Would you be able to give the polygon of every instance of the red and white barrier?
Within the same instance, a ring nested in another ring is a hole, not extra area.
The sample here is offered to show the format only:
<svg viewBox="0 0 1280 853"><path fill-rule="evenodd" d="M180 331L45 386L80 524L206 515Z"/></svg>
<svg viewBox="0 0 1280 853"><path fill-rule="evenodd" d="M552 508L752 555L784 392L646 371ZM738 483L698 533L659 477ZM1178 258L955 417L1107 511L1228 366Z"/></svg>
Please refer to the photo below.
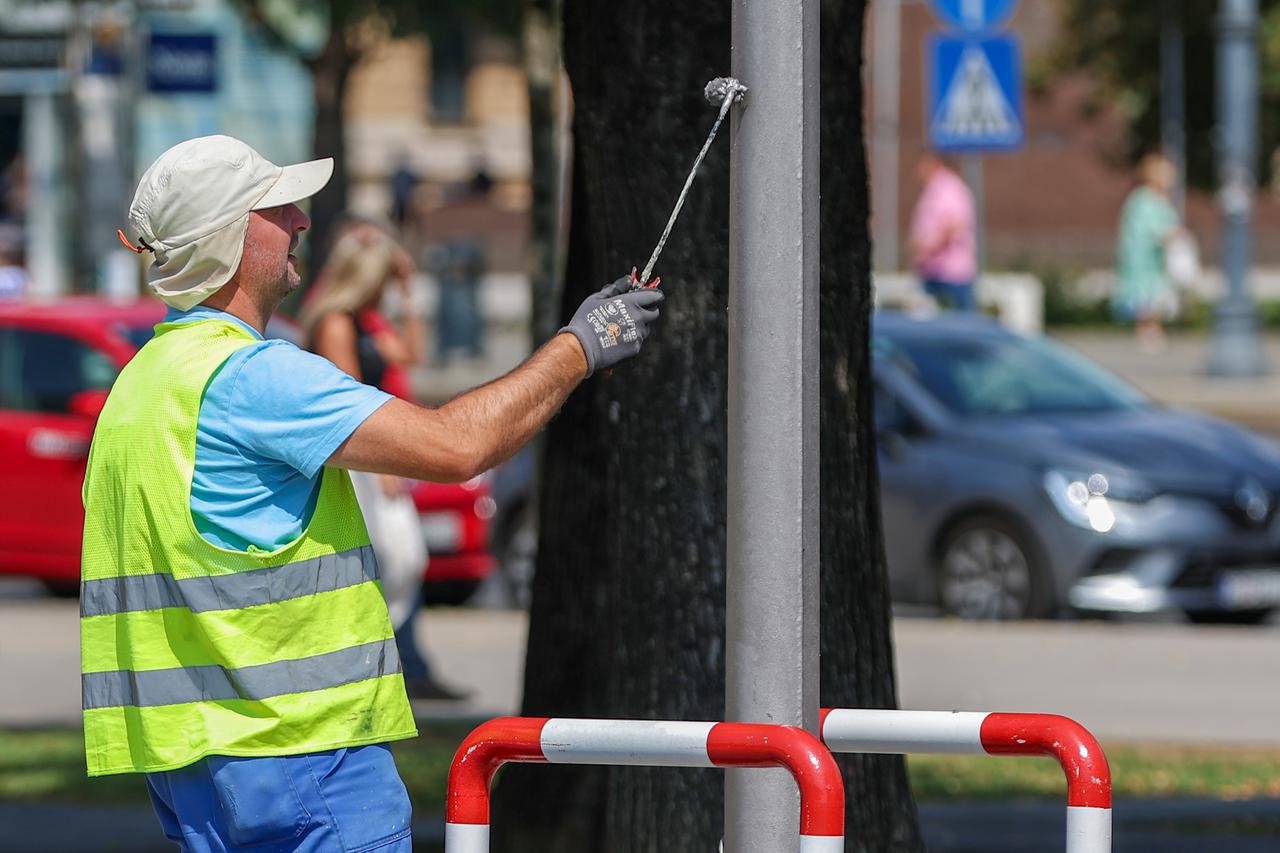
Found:
<svg viewBox="0 0 1280 853"><path fill-rule="evenodd" d="M833 753L1038 755L1056 758L1066 775L1068 791L1067 853L1108 853L1111 849L1111 776L1105 755L1091 733L1071 719L1059 715L1033 714L843 709L823 709L821 720L822 740Z"/></svg>
<svg viewBox="0 0 1280 853"><path fill-rule="evenodd" d="M800 792L800 853L839 853L843 851L844 793L841 775L828 749L802 728L766 724L588 719L498 718L478 726L458 748L449 774L445 853L489 853L489 787L494 774L502 764L509 762L689 767L784 767L792 773Z"/></svg>

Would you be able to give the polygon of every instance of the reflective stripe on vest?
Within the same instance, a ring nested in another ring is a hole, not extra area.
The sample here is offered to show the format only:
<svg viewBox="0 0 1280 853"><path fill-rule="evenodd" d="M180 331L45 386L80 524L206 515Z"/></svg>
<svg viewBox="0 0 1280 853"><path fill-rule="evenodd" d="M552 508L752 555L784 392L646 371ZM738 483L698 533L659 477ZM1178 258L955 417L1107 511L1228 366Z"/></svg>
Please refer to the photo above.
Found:
<svg viewBox="0 0 1280 853"><path fill-rule="evenodd" d="M216 666L201 666L159 670L98 672L82 675L83 708L90 709L125 706L150 707L194 702L241 699L260 700L280 695L315 691L401 672L394 637L383 640L298 660L288 660L230 670Z"/></svg>
<svg viewBox="0 0 1280 853"><path fill-rule="evenodd" d="M278 602L344 588L377 579L377 568L371 545L274 567L217 575L208 575L178 579L167 573L122 576L85 581L81 586L81 616L87 617L184 606L194 613L236 609Z"/></svg>

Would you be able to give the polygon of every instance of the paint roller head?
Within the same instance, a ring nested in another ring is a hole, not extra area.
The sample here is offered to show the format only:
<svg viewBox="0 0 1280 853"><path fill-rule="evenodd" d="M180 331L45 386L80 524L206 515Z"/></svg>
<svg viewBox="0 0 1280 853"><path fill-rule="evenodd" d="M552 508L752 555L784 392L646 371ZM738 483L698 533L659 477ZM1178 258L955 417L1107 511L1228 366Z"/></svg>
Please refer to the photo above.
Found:
<svg viewBox="0 0 1280 853"><path fill-rule="evenodd" d="M732 77L718 77L708 82L704 89L704 95L711 104L719 106L727 99L732 98L732 102L740 101L749 89L737 79Z"/></svg>

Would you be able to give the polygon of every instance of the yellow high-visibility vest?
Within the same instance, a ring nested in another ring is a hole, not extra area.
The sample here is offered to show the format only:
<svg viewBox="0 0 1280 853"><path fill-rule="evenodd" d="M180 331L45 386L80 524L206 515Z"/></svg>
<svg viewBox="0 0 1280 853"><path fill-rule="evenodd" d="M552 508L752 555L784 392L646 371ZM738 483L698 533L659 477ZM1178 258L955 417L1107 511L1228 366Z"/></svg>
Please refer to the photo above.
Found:
<svg viewBox="0 0 1280 853"><path fill-rule="evenodd" d="M235 551L212 545L197 532L190 509L198 414L205 388L218 367L236 351L257 340L237 324L216 319L163 325L119 375L95 429L83 491L86 514L82 561L81 610L82 692L88 774L171 771L210 755L247 756L285 755L396 740L416 735L385 602L366 528L346 471L325 468L312 521L296 540L274 551Z"/></svg>

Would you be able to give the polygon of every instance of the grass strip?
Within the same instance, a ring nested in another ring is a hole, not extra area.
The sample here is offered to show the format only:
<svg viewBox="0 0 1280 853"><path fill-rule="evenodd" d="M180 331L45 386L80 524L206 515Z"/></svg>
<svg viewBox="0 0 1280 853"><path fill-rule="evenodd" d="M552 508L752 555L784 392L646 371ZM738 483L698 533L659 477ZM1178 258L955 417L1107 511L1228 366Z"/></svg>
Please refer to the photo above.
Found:
<svg viewBox="0 0 1280 853"><path fill-rule="evenodd" d="M1280 749L1263 748L1139 745L1104 746L1112 774L1114 796L1138 798L1191 797L1231 800L1280 797ZM907 757L911 783L917 799L924 802L954 799L980 799L1001 800L1025 798L1065 797L1066 785L1062 770L1053 759L1036 757L915 755Z"/></svg>
<svg viewBox="0 0 1280 853"><path fill-rule="evenodd" d="M0 801L39 801L109 805L114 804L147 805L149 801L143 777L137 774L123 774L90 779L86 773L82 730L77 729L0 729ZM419 738L392 744L398 767L414 802L439 804L436 810L443 811L448 769L458 744L473 726L470 722L425 725Z"/></svg>

